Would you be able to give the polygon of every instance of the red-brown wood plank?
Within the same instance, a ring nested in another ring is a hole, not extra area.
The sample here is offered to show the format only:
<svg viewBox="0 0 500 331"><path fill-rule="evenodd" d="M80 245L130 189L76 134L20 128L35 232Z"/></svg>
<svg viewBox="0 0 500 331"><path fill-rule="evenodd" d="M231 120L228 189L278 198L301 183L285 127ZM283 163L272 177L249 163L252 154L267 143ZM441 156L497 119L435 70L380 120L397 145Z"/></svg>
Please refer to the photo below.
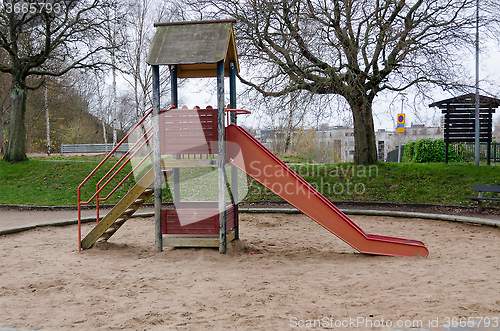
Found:
<svg viewBox="0 0 500 331"><path fill-rule="evenodd" d="M219 218L218 209L210 208L208 209L172 209L162 210L162 234L218 234L219 228ZM226 227L228 231L235 227L235 210L234 205L229 205L226 210ZM213 207L218 202L184 202L185 205L199 206L197 207L206 206ZM181 216L183 222L188 224L181 225L179 216Z"/></svg>

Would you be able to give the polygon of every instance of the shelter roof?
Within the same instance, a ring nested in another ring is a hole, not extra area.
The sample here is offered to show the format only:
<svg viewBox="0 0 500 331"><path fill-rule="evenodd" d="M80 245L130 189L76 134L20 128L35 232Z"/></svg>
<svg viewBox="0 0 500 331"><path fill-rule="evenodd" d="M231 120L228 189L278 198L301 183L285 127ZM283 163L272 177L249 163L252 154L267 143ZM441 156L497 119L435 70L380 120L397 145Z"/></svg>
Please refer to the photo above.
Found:
<svg viewBox="0 0 500 331"><path fill-rule="evenodd" d="M431 107L436 107L440 108L444 112L467 112L474 111L475 107L475 94L471 93L460 96L439 101L433 103L428 106ZM500 107L500 99L498 99L491 97L481 95L479 96L480 106L480 111L483 112L490 111L495 112L496 108Z"/></svg>
<svg viewBox="0 0 500 331"><path fill-rule="evenodd" d="M212 77L217 77L217 63L224 60L225 66L225 76L229 76L229 63L232 62L236 64L236 72L239 72L239 67L234 35L232 24L236 22L235 20L216 20L214 21L195 21L160 23L155 23L156 31L146 62L151 65L178 65L178 70L177 74L179 78Z"/></svg>

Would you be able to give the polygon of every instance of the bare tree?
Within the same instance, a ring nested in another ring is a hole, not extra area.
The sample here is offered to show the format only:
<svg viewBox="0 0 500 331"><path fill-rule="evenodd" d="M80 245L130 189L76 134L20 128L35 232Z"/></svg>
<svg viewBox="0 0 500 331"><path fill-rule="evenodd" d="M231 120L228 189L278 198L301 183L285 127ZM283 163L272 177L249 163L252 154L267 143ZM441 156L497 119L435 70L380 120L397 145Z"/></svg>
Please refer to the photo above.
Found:
<svg viewBox="0 0 500 331"><path fill-rule="evenodd" d="M244 62L259 70L248 78L240 77L241 81L267 96L277 97L300 90L320 95L342 95L349 104L352 112L355 135L355 150L354 161L358 164L370 164L377 161L372 108L373 100L383 90L401 91L411 87L421 87L427 84L438 84L446 88L473 84L464 77L463 63L459 53L460 48L472 44L474 39L471 28L475 25L475 0L262 0L244 1L222 0L198 0L188 3L198 17L227 15L238 19L235 31L240 46L239 53ZM483 0L483 5L498 8L496 1ZM489 24L485 15L480 24Z"/></svg>
<svg viewBox="0 0 500 331"><path fill-rule="evenodd" d="M141 118L145 112L147 101L146 97L150 81L151 73L147 71L147 66L145 64L145 55L147 44L151 42L153 33L152 30L153 26L150 20L150 11L152 7L151 0L144 0L140 1L133 1L129 3L130 13L128 17L128 42L125 51L124 63L130 75L125 77L127 81L133 89L135 104L135 115L137 119Z"/></svg>
<svg viewBox="0 0 500 331"><path fill-rule="evenodd" d="M152 79L151 67L145 64L146 58L155 33L154 23L170 21L177 16L177 10L174 4L167 2L156 2L152 0L144 0L136 1L130 0L128 3L128 10L126 36L127 42L124 48L123 65L124 77L133 92L135 115L137 119L142 118L152 105L151 95ZM169 93L168 85L168 78L161 81L162 86L161 90L163 94ZM168 67L162 65L161 69L161 77L169 77L169 72Z"/></svg>
<svg viewBox="0 0 500 331"><path fill-rule="evenodd" d="M8 93L10 86L9 76L3 73L0 73L0 154L4 154L5 150L4 135L4 126L10 106L9 93Z"/></svg>
<svg viewBox="0 0 500 331"><path fill-rule="evenodd" d="M46 137L47 155L51 156L50 155L51 153L50 134L50 123L48 95L48 87L49 86L45 85L44 94L45 116L46 114Z"/></svg>
<svg viewBox="0 0 500 331"><path fill-rule="evenodd" d="M111 4L111 0L70 0L38 2L34 0L24 1L6 0L0 11L0 37L1 51L8 55L8 60L0 64L0 71L10 74L12 79L12 85L10 91L11 104L8 145L4 156L4 160L14 162L26 160L25 146L26 134L25 120L26 106L26 98L28 91L37 89L43 85L45 76L61 76L73 69L86 68L105 63L102 59L95 62L90 60L92 55L111 47L101 42L102 30L107 18L103 13Z"/></svg>

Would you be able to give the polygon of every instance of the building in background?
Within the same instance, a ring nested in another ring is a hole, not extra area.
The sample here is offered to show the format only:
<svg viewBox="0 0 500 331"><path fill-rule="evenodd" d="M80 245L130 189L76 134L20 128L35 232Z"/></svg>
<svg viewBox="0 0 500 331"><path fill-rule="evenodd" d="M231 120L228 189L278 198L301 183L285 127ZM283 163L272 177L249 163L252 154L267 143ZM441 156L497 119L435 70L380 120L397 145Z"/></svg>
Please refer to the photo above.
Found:
<svg viewBox="0 0 500 331"><path fill-rule="evenodd" d="M443 127L427 127L421 124L414 124L412 123L410 127L406 127L404 133L399 134L401 139L401 146L408 142L415 141L426 138L435 139L440 139L444 138L444 132ZM395 150L399 143L399 138L397 133L394 133L388 143L385 156L387 156L387 152Z"/></svg>
<svg viewBox="0 0 500 331"><path fill-rule="evenodd" d="M317 131L315 135L318 149L328 151L328 159L323 162L333 163L344 162L353 162L355 144L353 127L341 126L326 128L322 126L323 130ZM399 143L399 137L403 146L406 142L414 141L425 138L429 138L436 139L443 138L443 131L442 127L429 127L419 124L413 124L409 127L406 127L404 133L398 135L395 131L388 131L384 129L380 129L375 132L377 153L379 161L385 161L389 152L395 149ZM278 138L281 135L279 131L273 130L257 130L255 136L266 147L271 150L275 150ZM297 136L300 132L294 132ZM296 142L296 139L291 140Z"/></svg>
<svg viewBox="0 0 500 331"><path fill-rule="evenodd" d="M340 162L349 162L353 160L354 150L354 129L351 127L340 126L336 126L330 129L322 131L318 131L317 134L318 144L324 149L333 149L333 155L335 155L333 162L335 163Z"/></svg>

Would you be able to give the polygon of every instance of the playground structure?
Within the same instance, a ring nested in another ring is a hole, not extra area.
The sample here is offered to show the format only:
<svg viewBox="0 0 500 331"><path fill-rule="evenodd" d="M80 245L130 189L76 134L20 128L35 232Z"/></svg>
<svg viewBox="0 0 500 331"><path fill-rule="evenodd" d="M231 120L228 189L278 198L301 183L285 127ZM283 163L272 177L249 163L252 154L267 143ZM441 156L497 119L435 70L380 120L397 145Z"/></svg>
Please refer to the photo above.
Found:
<svg viewBox="0 0 500 331"><path fill-rule="evenodd" d="M237 124L237 115L250 112L236 109L236 75L239 69L232 24L233 20L166 23L155 24L157 31L146 62L153 67L153 108L131 131L83 182L78 189L79 247L87 250L99 239L108 240L148 198L154 195L155 213L155 251L160 252L164 246L219 247L220 253L225 253L228 241L239 239L238 194L238 169L250 176L360 252L370 254L403 256L428 255L428 250L421 241L367 234L309 184ZM177 78L217 77L217 108L178 108ZM182 201L181 186L181 170L188 168L217 168L217 201ZM97 183L95 193L86 201L81 200L81 188L93 177L119 146L133 134L140 136L132 147ZM99 221L99 202L107 200L127 179L139 173L138 179L135 184L103 219ZM90 204L95 198L98 224L81 240L80 206ZM171 106L168 110L160 110L160 65L168 65L170 70ZM170 186L175 208L162 210L162 187L168 179L172 179ZM106 195L103 191L132 159L136 163L131 171ZM224 77L229 77L230 100L229 107L225 108ZM231 165L230 181L226 173L226 165ZM152 121L152 126L146 129L147 122ZM229 123L226 127L226 113Z"/></svg>

